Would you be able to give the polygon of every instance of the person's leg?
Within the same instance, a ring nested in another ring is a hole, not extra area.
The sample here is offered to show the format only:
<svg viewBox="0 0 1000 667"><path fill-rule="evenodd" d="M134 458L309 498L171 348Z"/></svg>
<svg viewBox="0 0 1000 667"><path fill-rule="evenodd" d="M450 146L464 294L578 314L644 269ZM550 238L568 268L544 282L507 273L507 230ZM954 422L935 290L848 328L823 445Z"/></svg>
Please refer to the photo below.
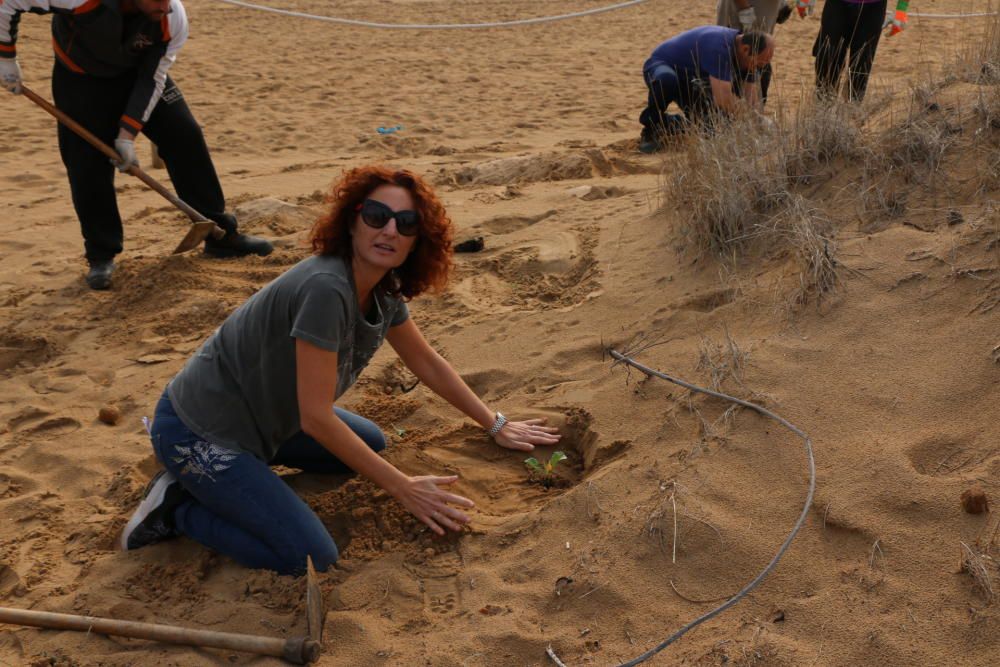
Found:
<svg viewBox="0 0 1000 667"><path fill-rule="evenodd" d="M73 204L79 220L84 240L86 258L92 263L111 260L123 250L123 230L114 187L115 169L107 157L64 125L58 123L58 143L61 157L68 174ZM129 78L105 79L73 73L56 62L53 70L52 83L53 98L57 107L106 144L113 146L118 130L119 119L132 87Z"/></svg>
<svg viewBox="0 0 1000 667"><path fill-rule="evenodd" d="M664 135L676 133L679 129L677 116L668 112L669 105L673 102L680 106L682 101L681 82L675 69L662 62L653 62L644 71L644 78L647 84L648 91L647 106L640 116L640 121L643 126L642 142L657 144L659 138ZM644 146L640 145L640 151Z"/></svg>
<svg viewBox="0 0 1000 667"><path fill-rule="evenodd" d="M815 58L816 86L818 95L823 98L832 99L836 97L838 84L847 54L848 45L855 25L858 12L856 6L846 3L841 0L827 0L822 11L820 30L813 48L813 54Z"/></svg>
<svg viewBox="0 0 1000 667"><path fill-rule="evenodd" d="M249 567L270 569L282 574L301 575L305 570L307 555L311 556L317 569L324 571L339 558L336 544L318 517L264 462L247 453L230 450L203 440L189 430L177 416L165 395L158 405L152 432L153 445L159 460L189 494L190 498L176 506L172 513L171 522L176 531Z"/></svg>
<svg viewBox="0 0 1000 667"><path fill-rule="evenodd" d="M149 118L142 131L157 147L179 197L203 215L214 221L227 231L235 231L235 219L226 215L224 194L201 128L193 116L181 92L168 76L163 94Z"/></svg>
<svg viewBox="0 0 1000 667"><path fill-rule="evenodd" d="M879 2L862 5L859 15L857 24L850 41L849 78L849 94L851 101L860 102L864 98L877 48L880 40L887 2L883 0Z"/></svg>
<svg viewBox="0 0 1000 667"><path fill-rule="evenodd" d="M301 431L283 444L270 464L300 469L305 472L323 474L353 474L353 471L316 440ZM336 406L334 409L340 419L375 452L382 452L386 446L385 436L374 422Z"/></svg>
<svg viewBox="0 0 1000 667"><path fill-rule="evenodd" d="M715 117L719 114L715 105L710 82L696 77L682 79L679 84L679 97L678 104L684 113L685 119L690 123L696 123L704 127L710 127L714 125ZM738 85L733 89L739 95Z"/></svg>
<svg viewBox="0 0 1000 667"><path fill-rule="evenodd" d="M220 258L253 254L264 256L273 250L271 243L266 240L238 233L236 217L226 212L224 194L202 130L187 105L181 91L168 76L163 94L142 131L158 148L179 197L207 218L217 223L227 233L223 239L206 239L205 251Z"/></svg>

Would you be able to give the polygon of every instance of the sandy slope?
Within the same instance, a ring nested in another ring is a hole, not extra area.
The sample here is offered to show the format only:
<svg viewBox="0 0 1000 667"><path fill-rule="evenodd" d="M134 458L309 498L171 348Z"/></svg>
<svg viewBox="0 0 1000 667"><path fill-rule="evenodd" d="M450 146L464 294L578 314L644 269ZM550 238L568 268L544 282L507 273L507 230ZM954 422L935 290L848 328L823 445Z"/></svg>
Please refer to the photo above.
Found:
<svg viewBox="0 0 1000 667"><path fill-rule="evenodd" d="M742 386L730 381L723 388L756 396L813 435L820 482L808 523L773 576L746 601L661 654L653 664L890 665L988 665L1000 655L997 615L958 568L959 544L989 533L996 519L962 514L958 495L977 479L1000 503L1000 369L989 353L999 342L995 188L966 187L982 155L951 154L936 187L910 185L906 216L889 221L866 218L841 175L814 195L839 224L843 284L831 302L788 313L789 267L779 259L720 278L720 265L680 251L675 225L685 213L661 198L661 184L673 160L633 152L643 95L638 69L651 47L676 31L712 20L714 3L658 0L600 17L523 29L470 32L381 32L273 17L203 0L189 0L193 35L173 73L207 132L228 195L247 229L278 240L271 258L228 261L166 256L186 226L183 217L135 182L121 181L120 205L127 218L127 246L111 293L92 293L83 285L80 241L49 118L21 98L0 103L0 604L283 636L305 629L303 582L246 570L183 539L125 556L112 543L155 466L140 420L189 353L244 299L305 255L299 243L330 180L344 167L382 159L415 168L437 182L463 237L485 236L486 252L460 256L451 290L413 304L415 319L476 390L510 415L546 415L563 427L570 460L560 486L547 491L528 482L519 456L501 451L423 387L403 395L408 376L387 349L344 403L379 422L395 442L388 457L409 473L458 471L462 490L479 504L470 534L436 541L369 483L288 474L337 537L344 558L322 581L329 601L325 665L542 665L550 642L568 664L614 664L635 656L739 587L768 561L798 514L807 487L800 442L749 412L724 420L725 405L611 366L601 346L626 344L638 333L666 341L640 355L645 363L706 384L700 353L729 334L750 355ZM277 664L245 656L6 626L0 629L0 665ZM604 4L595 0L337 2L285 0L280 6L377 20L468 21L557 13ZM872 98L875 109L983 33L981 23L915 21L910 32L881 46ZM809 76L816 18L780 28L775 105L795 106ZM48 95L48 21L28 15L19 45L28 82ZM926 0L925 12L971 11L986 3ZM97 410L112 402L125 414L114 428L96 421ZM382 138L374 128L399 123L405 130ZM946 224L949 208L962 213L961 224ZM573 582L555 594L560 576Z"/></svg>

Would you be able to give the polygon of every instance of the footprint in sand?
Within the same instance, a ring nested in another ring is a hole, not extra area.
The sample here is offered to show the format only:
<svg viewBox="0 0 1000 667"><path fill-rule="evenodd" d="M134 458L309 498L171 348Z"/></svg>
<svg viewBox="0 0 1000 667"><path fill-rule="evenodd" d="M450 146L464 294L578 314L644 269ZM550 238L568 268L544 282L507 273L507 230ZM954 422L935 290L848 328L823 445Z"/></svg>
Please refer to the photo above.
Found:
<svg viewBox="0 0 1000 667"><path fill-rule="evenodd" d="M910 447L907 451L907 455L914 470L921 475L936 477L960 475L977 469L991 461L1000 457L1000 447L992 447L974 442L976 438L957 435L941 435L926 439Z"/></svg>
<svg viewBox="0 0 1000 667"><path fill-rule="evenodd" d="M680 300L673 305L678 309L683 310L690 310L698 312L709 312L733 302L736 296L735 290L726 288L703 291L687 297Z"/></svg>
<svg viewBox="0 0 1000 667"><path fill-rule="evenodd" d="M33 336L12 332L0 333L0 372L6 371L19 365L34 366L46 360L52 353L52 345L47 339L41 336Z"/></svg>
<svg viewBox="0 0 1000 667"><path fill-rule="evenodd" d="M468 266L474 270L466 271L453 290L468 308L481 312L497 312L544 308L568 309L578 305L601 292L600 270L593 252L596 246L597 228L586 228L575 232L555 232L538 239L525 241L504 248L498 253L486 253L471 259Z"/></svg>
<svg viewBox="0 0 1000 667"><path fill-rule="evenodd" d="M461 568L460 558L453 552L439 553L422 563L407 564L407 569L416 577L423 593L425 610L433 616L440 617L455 616L463 611L461 592L458 575Z"/></svg>
<svg viewBox="0 0 1000 667"><path fill-rule="evenodd" d="M0 474L0 500L14 498L27 494L38 489L40 484L30 477L21 477L23 476L12 477L6 474Z"/></svg>
<svg viewBox="0 0 1000 667"><path fill-rule="evenodd" d="M556 214L556 210L550 210L543 213L531 216L514 215L498 216L487 220L476 225L475 228L482 228L493 234L509 234L531 226Z"/></svg>

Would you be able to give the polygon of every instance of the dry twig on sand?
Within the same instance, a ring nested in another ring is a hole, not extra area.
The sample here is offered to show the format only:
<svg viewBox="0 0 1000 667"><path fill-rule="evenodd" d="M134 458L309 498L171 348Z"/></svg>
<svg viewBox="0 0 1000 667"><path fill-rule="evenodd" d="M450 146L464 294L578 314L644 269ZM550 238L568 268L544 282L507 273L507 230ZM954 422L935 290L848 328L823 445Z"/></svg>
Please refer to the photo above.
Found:
<svg viewBox="0 0 1000 667"><path fill-rule="evenodd" d="M974 549L964 542L959 542L962 550L961 562L961 571L970 575L974 582L974 589L982 595L988 605L993 603L995 597L992 570L996 568L995 560L987 553L980 553L978 549Z"/></svg>

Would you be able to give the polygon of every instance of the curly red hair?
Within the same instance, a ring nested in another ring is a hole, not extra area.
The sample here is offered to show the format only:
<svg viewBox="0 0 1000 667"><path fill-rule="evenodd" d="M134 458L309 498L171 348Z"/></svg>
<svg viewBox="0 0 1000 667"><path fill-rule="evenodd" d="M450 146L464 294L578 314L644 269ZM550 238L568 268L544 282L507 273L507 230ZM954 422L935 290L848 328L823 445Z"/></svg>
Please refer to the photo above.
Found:
<svg viewBox="0 0 1000 667"><path fill-rule="evenodd" d="M427 291L438 291L446 285L452 268L452 224L443 205L428 184L416 174L404 169L394 169L379 165L369 165L348 170L332 186L327 199L331 208L315 222L310 235L310 243L314 253L320 255L338 255L350 261L352 254L351 229L358 215L357 208L376 187L386 184L403 187L411 194L420 217L420 228L414 248L403 264L387 275L381 285L388 293L409 299Z"/></svg>

